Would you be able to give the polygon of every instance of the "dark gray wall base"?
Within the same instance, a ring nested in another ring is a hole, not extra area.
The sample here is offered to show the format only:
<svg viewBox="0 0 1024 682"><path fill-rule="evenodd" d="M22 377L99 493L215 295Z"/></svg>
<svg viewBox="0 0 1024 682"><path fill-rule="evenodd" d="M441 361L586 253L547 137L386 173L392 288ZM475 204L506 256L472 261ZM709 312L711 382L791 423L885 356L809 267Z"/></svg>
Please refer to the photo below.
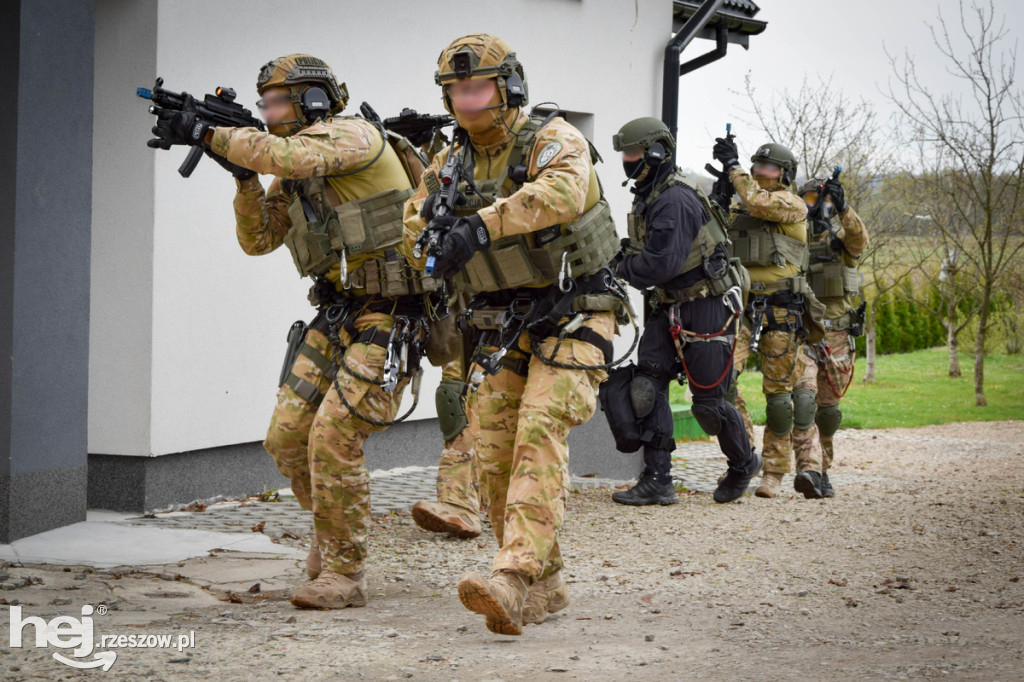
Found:
<svg viewBox="0 0 1024 682"><path fill-rule="evenodd" d="M8 544L18 539L85 520L86 502L85 494L87 473L85 466L79 467L27 473L14 476L0 476L0 544Z"/></svg>
<svg viewBox="0 0 1024 682"><path fill-rule="evenodd" d="M88 460L88 506L92 508L131 511L153 510L223 495L237 497L260 492L265 488L280 488L289 485L259 442L153 457L137 457L90 454ZM372 470L411 466L437 466L443 442L435 419L395 425L380 433L373 434L364 447L367 467ZM606 478L629 479L637 477L642 467L639 455L623 455L617 452L603 415L598 413L585 425L570 432L570 470L575 475L595 475Z"/></svg>

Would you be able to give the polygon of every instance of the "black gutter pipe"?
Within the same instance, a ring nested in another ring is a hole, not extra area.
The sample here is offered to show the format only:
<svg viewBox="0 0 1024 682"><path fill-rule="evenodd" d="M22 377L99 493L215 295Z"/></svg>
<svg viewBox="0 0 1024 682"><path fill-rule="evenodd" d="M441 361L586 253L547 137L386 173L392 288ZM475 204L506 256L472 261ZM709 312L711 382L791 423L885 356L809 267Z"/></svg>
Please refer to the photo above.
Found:
<svg viewBox="0 0 1024 682"><path fill-rule="evenodd" d="M724 56L726 47L727 32L720 24L716 36L717 49L681 65L679 61L681 53L692 40L707 24L711 18L720 8L726 0L705 0L697 10L683 25L666 45L663 72L663 88L662 119L675 137L677 132L679 89L679 80L680 76Z"/></svg>

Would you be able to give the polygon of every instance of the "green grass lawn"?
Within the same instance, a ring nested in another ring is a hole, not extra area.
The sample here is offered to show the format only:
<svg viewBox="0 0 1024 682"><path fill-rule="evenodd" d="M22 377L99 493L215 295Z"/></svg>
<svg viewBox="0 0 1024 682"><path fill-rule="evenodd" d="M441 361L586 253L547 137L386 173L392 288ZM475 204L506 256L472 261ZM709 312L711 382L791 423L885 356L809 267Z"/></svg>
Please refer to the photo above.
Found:
<svg viewBox="0 0 1024 682"><path fill-rule="evenodd" d="M992 355L985 359L985 391L988 407L974 407L973 370L973 356L961 354L960 361L963 376L957 379L948 378L948 351L941 347L903 354L878 355L875 384L863 384L864 360L858 357L853 383L842 402L843 427L874 428L909 427L952 422L1024 419L1024 356ZM765 416L760 373L749 370L740 377L740 386L755 423L763 424ZM674 383L671 387L671 402L684 403L684 388Z"/></svg>

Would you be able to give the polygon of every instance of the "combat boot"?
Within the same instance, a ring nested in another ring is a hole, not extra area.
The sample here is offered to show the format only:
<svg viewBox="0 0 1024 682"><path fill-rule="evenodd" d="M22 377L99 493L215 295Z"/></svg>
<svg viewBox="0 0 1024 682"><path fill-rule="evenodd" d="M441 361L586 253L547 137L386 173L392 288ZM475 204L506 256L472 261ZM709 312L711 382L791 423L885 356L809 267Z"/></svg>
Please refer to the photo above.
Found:
<svg viewBox="0 0 1024 682"><path fill-rule="evenodd" d="M315 580L320 574L322 569L322 565L318 542L315 534L311 542L311 546L306 561L306 573L311 580Z"/></svg>
<svg viewBox="0 0 1024 682"><path fill-rule="evenodd" d="M347 575L325 570L310 584L297 588L293 593L291 602L294 606L302 608L336 609L365 606L367 589L365 577L362 571L352 575Z"/></svg>
<svg viewBox="0 0 1024 682"><path fill-rule="evenodd" d="M637 506L652 505L657 504L664 505L675 504L677 500L674 486L672 482L658 484L653 476L646 478L642 477L634 487L627 490L617 491L612 494L613 501L622 504Z"/></svg>
<svg viewBox="0 0 1024 682"><path fill-rule="evenodd" d="M477 573L469 573L463 576L458 585L458 592L460 600L467 609L485 616L487 628L492 632L505 635L521 635L523 620L523 606L528 590L527 578L521 573L510 571L495 571L489 579Z"/></svg>
<svg viewBox="0 0 1024 682"><path fill-rule="evenodd" d="M806 499L821 499L823 496L821 488L821 474L816 471L810 470L805 470L797 474L794 483L794 489L798 492L802 493Z"/></svg>
<svg viewBox="0 0 1024 682"><path fill-rule="evenodd" d="M432 532L447 533L455 537L467 539L478 537L481 533L481 523L479 517L460 507L442 502L418 502L412 508L412 515L414 520L419 527Z"/></svg>
<svg viewBox="0 0 1024 682"><path fill-rule="evenodd" d="M772 472L763 472L761 481L755 492L755 496L766 498L772 498L776 496L780 493L783 474Z"/></svg>
<svg viewBox="0 0 1024 682"><path fill-rule="evenodd" d="M718 503L727 503L738 499L744 495L751 480L761 469L763 465L763 460L757 453L753 452L754 461L745 472L729 467L724 478L719 483L713 494L714 501Z"/></svg>
<svg viewBox="0 0 1024 682"><path fill-rule="evenodd" d="M834 490L829 480L827 472L821 474L821 479L820 488L823 498L833 498L835 494Z"/></svg>
<svg viewBox="0 0 1024 682"><path fill-rule="evenodd" d="M553 614L565 608L569 603L568 591L560 569L542 580L536 582L530 586L523 606L522 617L524 623L542 624L549 613Z"/></svg>

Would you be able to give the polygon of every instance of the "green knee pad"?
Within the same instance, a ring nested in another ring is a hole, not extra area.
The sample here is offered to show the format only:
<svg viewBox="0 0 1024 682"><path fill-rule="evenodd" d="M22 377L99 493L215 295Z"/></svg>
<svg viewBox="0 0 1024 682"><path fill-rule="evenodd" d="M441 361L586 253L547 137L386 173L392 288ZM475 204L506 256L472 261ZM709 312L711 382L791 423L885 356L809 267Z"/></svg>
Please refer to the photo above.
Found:
<svg viewBox="0 0 1024 682"><path fill-rule="evenodd" d="M815 419L821 436L826 437L830 437L834 435L840 426L842 419L842 412L838 404L833 406L818 407Z"/></svg>
<svg viewBox="0 0 1024 682"><path fill-rule="evenodd" d="M445 442L451 441L461 433L469 423L462 400L462 396L465 386L464 382L456 380L442 380L435 392L435 400L440 429Z"/></svg>
<svg viewBox="0 0 1024 682"><path fill-rule="evenodd" d="M777 436L785 436L789 434L793 426L793 403L792 394L788 393L781 394L771 394L766 397L766 417L767 427Z"/></svg>
<svg viewBox="0 0 1024 682"><path fill-rule="evenodd" d="M792 394L793 404L793 424L796 429L803 431L810 429L815 420L816 402L816 396L814 392L808 389L802 388L797 390Z"/></svg>

